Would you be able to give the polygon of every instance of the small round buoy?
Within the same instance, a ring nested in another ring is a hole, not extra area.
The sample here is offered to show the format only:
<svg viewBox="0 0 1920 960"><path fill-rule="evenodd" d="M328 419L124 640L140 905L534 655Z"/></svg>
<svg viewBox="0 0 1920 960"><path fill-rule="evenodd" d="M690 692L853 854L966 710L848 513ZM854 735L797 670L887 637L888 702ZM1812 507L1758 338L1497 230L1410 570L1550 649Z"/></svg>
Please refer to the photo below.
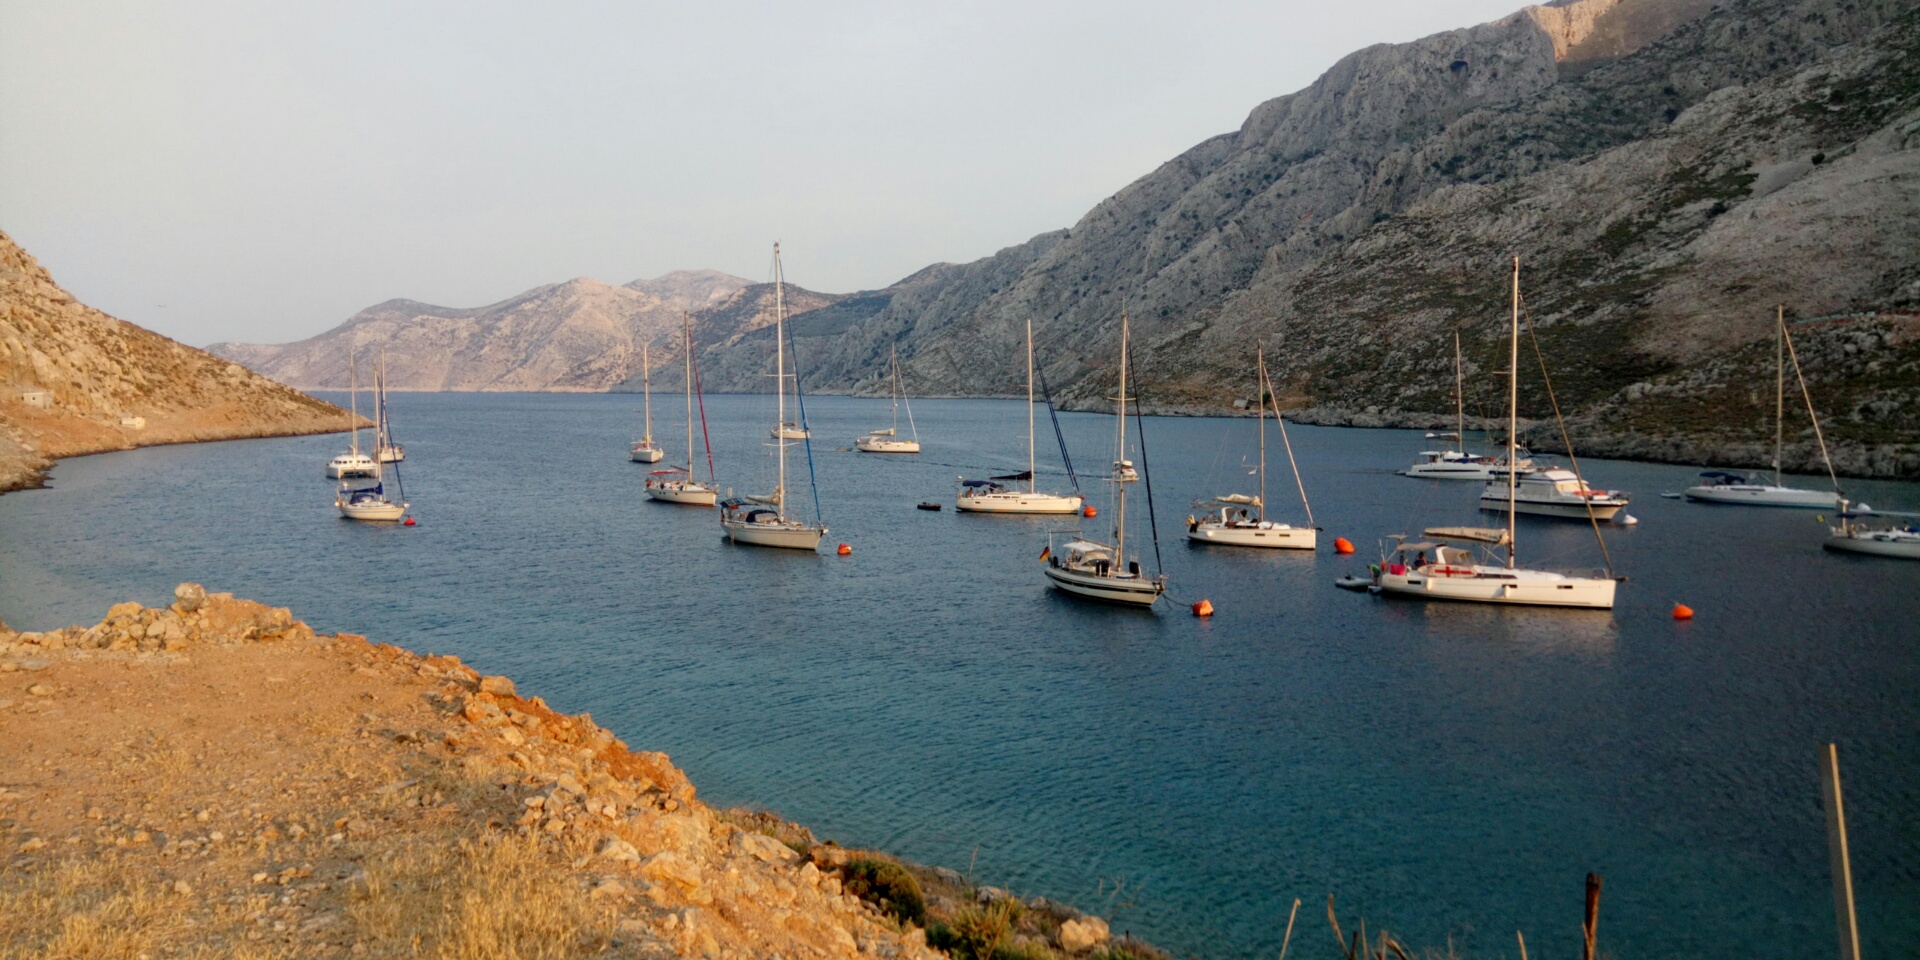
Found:
<svg viewBox="0 0 1920 960"><path fill-rule="evenodd" d="M1624 519L1620 522L1625 526L1635 526L1640 522L1637 518L1630 514L1623 514Z"/></svg>
<svg viewBox="0 0 1920 960"><path fill-rule="evenodd" d="M1082 515L1086 518L1093 518L1097 516L1097 509L1091 505L1083 505Z"/></svg>
<svg viewBox="0 0 1920 960"><path fill-rule="evenodd" d="M1208 617L1214 614L1214 609L1209 599L1203 599L1191 605L1194 616L1203 617Z"/></svg>
<svg viewBox="0 0 1920 960"><path fill-rule="evenodd" d="M852 552L850 545L844 542L839 544L836 551L839 556L849 556Z"/></svg>
<svg viewBox="0 0 1920 960"><path fill-rule="evenodd" d="M1672 617L1676 620L1691 620L1694 616L1694 612L1692 608L1684 604L1676 603L1672 610Z"/></svg>
<svg viewBox="0 0 1920 960"><path fill-rule="evenodd" d="M1343 555L1353 554L1355 551L1353 544L1344 537L1335 538L1334 545L1336 553Z"/></svg>
<svg viewBox="0 0 1920 960"><path fill-rule="evenodd" d="M408 516L404 520L403 525L408 526L413 526L417 524L414 517Z"/></svg>

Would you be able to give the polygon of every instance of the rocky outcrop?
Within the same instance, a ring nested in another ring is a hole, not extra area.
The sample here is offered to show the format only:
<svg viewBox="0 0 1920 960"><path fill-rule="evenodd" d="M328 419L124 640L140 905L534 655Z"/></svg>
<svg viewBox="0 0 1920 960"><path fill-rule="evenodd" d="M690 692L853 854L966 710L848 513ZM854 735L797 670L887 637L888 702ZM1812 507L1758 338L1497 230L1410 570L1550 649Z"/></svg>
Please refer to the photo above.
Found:
<svg viewBox="0 0 1920 960"><path fill-rule="evenodd" d="M348 413L251 372L242 366L176 342L83 305L55 283L37 261L5 234L0 232L0 491L38 485L55 458L158 444L323 432L346 428Z"/></svg>
<svg viewBox="0 0 1920 960"><path fill-rule="evenodd" d="M349 634L319 635L288 612L182 583L166 608L120 603L99 624L31 634L0 630L0 708L13 748L0 753L0 903L0 940L27 955L738 957L936 958L942 956L1161 960L1165 955L1068 906L973 885L958 873L839 846L765 812L712 809L665 754L633 749L586 715L566 716L504 677L482 675L453 656L425 656ZM50 776L40 759L58 756L61 768Z"/></svg>

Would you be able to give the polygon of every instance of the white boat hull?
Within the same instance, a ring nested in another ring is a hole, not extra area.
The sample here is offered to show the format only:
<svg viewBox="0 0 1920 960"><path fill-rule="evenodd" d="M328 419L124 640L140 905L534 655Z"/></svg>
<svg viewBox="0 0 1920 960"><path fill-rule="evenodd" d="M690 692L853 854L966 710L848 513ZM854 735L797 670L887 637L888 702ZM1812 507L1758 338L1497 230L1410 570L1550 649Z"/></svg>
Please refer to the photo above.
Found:
<svg viewBox="0 0 1920 960"><path fill-rule="evenodd" d="M1613 579L1574 577L1543 571L1515 570L1495 567L1451 568L1469 572L1462 575L1431 575L1431 567L1398 574L1383 571L1377 580L1382 592L1428 599L1472 602L1599 609L1612 609L1617 583Z"/></svg>
<svg viewBox="0 0 1920 960"><path fill-rule="evenodd" d="M1834 493L1758 484L1728 484L1712 486L1695 486L1686 488L1684 494L1690 500L1719 503L1779 507L1823 509L1836 509L1838 504L1838 495Z"/></svg>
<svg viewBox="0 0 1920 960"><path fill-rule="evenodd" d="M735 543L804 550L816 550L827 530L823 527L811 526L789 522L766 523L722 520L722 527L729 540Z"/></svg>
<svg viewBox="0 0 1920 960"><path fill-rule="evenodd" d="M1283 524L1267 524L1229 525L1202 522L1189 530L1189 539L1195 542L1248 547L1311 550L1317 547L1317 531L1312 528L1294 527Z"/></svg>
<svg viewBox="0 0 1920 960"><path fill-rule="evenodd" d="M773 428L770 432L770 437L774 439L799 440L808 439L810 435L807 430L793 427Z"/></svg>
<svg viewBox="0 0 1920 960"><path fill-rule="evenodd" d="M338 457L328 462L325 471L329 479L378 478L380 470L379 465L372 457L362 455L356 458L344 456Z"/></svg>
<svg viewBox="0 0 1920 960"><path fill-rule="evenodd" d="M716 491L703 485L680 482L648 483L646 490L648 497L658 501L686 505L710 507L716 504L718 497Z"/></svg>
<svg viewBox="0 0 1920 960"><path fill-rule="evenodd" d="M664 457L664 452L658 448L652 447L634 446L630 451L630 461L644 463L655 463L661 461Z"/></svg>
<svg viewBox="0 0 1920 960"><path fill-rule="evenodd" d="M1164 585L1156 581L1130 574L1104 577L1089 573L1082 573L1050 564L1042 569L1053 586L1071 594L1109 602L1146 607L1150 607L1164 591Z"/></svg>
<svg viewBox="0 0 1920 960"><path fill-rule="evenodd" d="M1849 552L1877 556L1920 560L1920 534L1881 531L1857 533L1852 535L1831 534L1825 543L1826 550Z"/></svg>
<svg viewBox="0 0 1920 960"><path fill-rule="evenodd" d="M1563 518L1585 520L1590 516L1601 521L1609 521L1629 504L1625 502L1595 498L1589 509L1589 504L1516 499L1515 508L1517 513ZM1503 494L1497 497L1483 494L1480 500L1480 509L1492 512L1506 512L1508 502Z"/></svg>
<svg viewBox="0 0 1920 960"><path fill-rule="evenodd" d="M405 459L404 448L398 445L389 445L379 449L377 456L378 461L383 464L401 462Z"/></svg>
<svg viewBox="0 0 1920 960"><path fill-rule="evenodd" d="M862 452L892 454L917 454L921 452L920 442L913 440L903 440L888 438L861 437L855 440L855 448Z"/></svg>
<svg viewBox="0 0 1920 960"><path fill-rule="evenodd" d="M974 496L961 496L956 499L956 509L960 511L1009 514L1075 514L1081 511L1084 501L1081 497L1049 494L1004 491Z"/></svg>
<svg viewBox="0 0 1920 960"><path fill-rule="evenodd" d="M336 505L344 518L359 521L370 521L391 522L403 519L408 508L408 504L383 501L373 503L349 504L337 499Z"/></svg>

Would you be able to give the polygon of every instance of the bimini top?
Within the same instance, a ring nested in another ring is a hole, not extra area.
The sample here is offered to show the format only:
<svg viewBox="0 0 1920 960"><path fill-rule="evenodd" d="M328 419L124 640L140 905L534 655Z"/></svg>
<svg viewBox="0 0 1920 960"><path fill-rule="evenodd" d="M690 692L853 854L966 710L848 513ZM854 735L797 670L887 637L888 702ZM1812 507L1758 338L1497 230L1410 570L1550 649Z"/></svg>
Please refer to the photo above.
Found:
<svg viewBox="0 0 1920 960"><path fill-rule="evenodd" d="M1085 557L1090 556L1111 556L1112 548L1106 545L1080 539L1075 539L1064 544L1062 549L1066 550L1069 554Z"/></svg>
<svg viewBox="0 0 1920 960"><path fill-rule="evenodd" d="M1481 542L1497 545L1506 545L1509 541L1507 530L1500 528L1453 527L1436 527L1423 530L1424 536L1442 540Z"/></svg>
<svg viewBox="0 0 1920 960"><path fill-rule="evenodd" d="M988 480L963 480L960 485L971 488L983 488L1002 489L1002 485Z"/></svg>
<svg viewBox="0 0 1920 960"><path fill-rule="evenodd" d="M1748 477L1744 475L1723 471L1706 471L1699 474L1700 477L1704 478L1734 482L1743 482L1747 481Z"/></svg>

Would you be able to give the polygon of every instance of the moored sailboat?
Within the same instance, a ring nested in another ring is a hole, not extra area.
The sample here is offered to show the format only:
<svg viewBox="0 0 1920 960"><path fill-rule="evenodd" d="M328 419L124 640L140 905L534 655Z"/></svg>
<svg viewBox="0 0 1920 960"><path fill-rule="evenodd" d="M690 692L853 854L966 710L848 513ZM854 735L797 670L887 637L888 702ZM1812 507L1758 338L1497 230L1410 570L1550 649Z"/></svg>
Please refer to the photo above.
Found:
<svg viewBox="0 0 1920 960"><path fill-rule="evenodd" d="M798 423L786 420L786 370L785 353L783 273L778 243L774 247L776 370L775 374L778 416L772 434L777 452L778 472L775 486L771 494L728 499L720 502L722 531L734 543L808 550L814 550L828 531L824 524L817 521L810 523L788 514L786 464L789 433L804 441L808 434L803 411ZM809 478L812 483L811 459L809 455ZM794 376L797 396L798 375Z"/></svg>
<svg viewBox="0 0 1920 960"><path fill-rule="evenodd" d="M331 458L325 468L326 476L331 479L367 478L380 476L380 464L375 458L362 452L359 444L360 418L357 412L357 364L350 350L349 364L350 370L350 401L349 414L350 436L350 450Z"/></svg>
<svg viewBox="0 0 1920 960"><path fill-rule="evenodd" d="M1034 380L1035 373L1032 322L1029 317L1026 324L1027 356L1027 405L1029 416L1029 465L1024 472L978 480L959 479L955 506L958 511L1003 514L1070 514L1082 512L1085 500L1078 494L1060 494L1037 491ZM1025 482L1027 489L1023 491L1008 484ZM1064 442L1061 455L1065 458Z"/></svg>
<svg viewBox="0 0 1920 960"><path fill-rule="evenodd" d="M1837 480L1833 492L1785 487L1782 469L1782 454L1784 442L1784 375L1791 346L1782 306L1776 309L1776 406L1774 415L1775 443L1771 464L1773 475L1770 484L1763 475L1744 475L1723 471L1706 471L1699 475L1702 482L1684 489L1684 496L1692 501L1759 506L1823 509L1836 509L1841 503ZM1803 380L1801 384L1807 403L1807 411L1817 434L1819 425ZM1857 505L1864 511L1867 505ZM1829 473L1833 467L1828 460Z"/></svg>
<svg viewBox="0 0 1920 960"><path fill-rule="evenodd" d="M1256 388L1260 401L1258 416L1258 495L1228 494L1194 504L1209 512L1201 518L1188 517L1188 537L1195 542L1238 546L1311 550L1317 546L1317 532L1305 491L1271 384L1265 369L1263 349L1256 348L1257 377ZM1271 401L1308 521L1303 528L1269 521L1266 516L1266 452L1264 420Z"/></svg>
<svg viewBox="0 0 1920 960"><path fill-rule="evenodd" d="M1420 461L1399 472L1412 478L1486 481L1499 479L1508 473L1507 464L1512 462L1523 474L1532 471L1533 463L1527 451L1517 448L1506 459L1467 452L1465 443L1464 408L1464 375L1459 336L1457 331L1454 336L1454 348L1456 363L1456 430L1449 432L1427 432L1427 438L1452 440L1460 444L1458 449L1421 451Z"/></svg>
<svg viewBox="0 0 1920 960"><path fill-rule="evenodd" d="M647 343L643 343L643 437L631 443L629 457L631 462L652 463L659 462L666 454L653 442L652 425L650 398L650 363Z"/></svg>
<svg viewBox="0 0 1920 960"><path fill-rule="evenodd" d="M399 521L405 518L410 505L406 502L398 458L391 460L381 459L376 482L370 487L354 488L343 482L336 494L335 505L344 518L363 521ZM385 397L384 350L375 378L376 428L376 450L383 451L398 444L391 444L390 424ZM400 500L391 499L384 490L388 478L394 483Z"/></svg>
<svg viewBox="0 0 1920 960"><path fill-rule="evenodd" d="M1143 572L1138 560L1129 560L1126 551L1127 485L1140 480L1139 472L1128 456L1127 425L1128 319L1123 310L1121 330L1121 350L1116 401L1116 449L1110 481L1113 485L1113 542L1109 544L1094 541L1073 530L1059 552L1054 551L1056 533L1050 535L1048 547L1042 552L1043 572L1053 587L1077 596L1122 604L1150 607L1166 590L1167 577L1162 571L1150 576ZM1144 436L1142 432L1142 464L1145 460Z"/></svg>
<svg viewBox="0 0 1920 960"><path fill-rule="evenodd" d="M878 430L857 438L854 442L857 451L872 453L915 454L922 452L911 410L910 400L907 401L907 413L912 439L899 438L897 432L900 407L905 394L903 381L896 351L890 351L889 376L893 412L892 425L884 430Z"/></svg>
<svg viewBox="0 0 1920 960"><path fill-rule="evenodd" d="M1848 502L1842 498L1838 525L1831 528L1824 545L1827 550L1906 559L1920 560L1920 525L1916 525L1908 513L1904 522L1895 521L1895 525L1879 527L1857 522L1863 514L1848 511Z"/></svg>
<svg viewBox="0 0 1920 960"><path fill-rule="evenodd" d="M1407 537L1398 538L1391 556L1384 560L1374 580L1379 592L1437 600L1604 609L1613 608L1617 582L1612 576L1583 576L1523 568L1517 563L1515 501L1519 478L1511 471L1506 474L1508 524L1505 529L1465 527L1431 527L1423 533L1436 542L1407 542ZM1517 434L1519 314L1519 259L1513 260L1509 376L1508 462L1515 462ZM1486 544L1507 549L1504 563L1481 563L1471 548L1460 544Z"/></svg>
<svg viewBox="0 0 1920 960"><path fill-rule="evenodd" d="M698 506L714 506L718 498L718 490L714 475L711 448L708 448L709 481L703 484L695 479L694 416L694 397L697 391L693 353L694 347L690 315L683 312L684 361L686 385L686 422L687 460L684 468L677 466L651 472L645 484L647 495L656 501ZM702 398L702 432L705 436L704 403Z"/></svg>

